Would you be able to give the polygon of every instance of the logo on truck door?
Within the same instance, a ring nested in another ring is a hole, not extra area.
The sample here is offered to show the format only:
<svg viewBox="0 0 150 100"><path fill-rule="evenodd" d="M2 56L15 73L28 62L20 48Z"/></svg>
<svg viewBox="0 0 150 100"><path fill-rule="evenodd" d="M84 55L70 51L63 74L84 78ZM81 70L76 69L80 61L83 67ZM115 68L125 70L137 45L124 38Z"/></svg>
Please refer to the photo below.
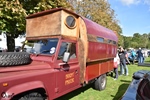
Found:
<svg viewBox="0 0 150 100"><path fill-rule="evenodd" d="M68 85L74 82L74 72L70 73L65 75L65 85Z"/></svg>

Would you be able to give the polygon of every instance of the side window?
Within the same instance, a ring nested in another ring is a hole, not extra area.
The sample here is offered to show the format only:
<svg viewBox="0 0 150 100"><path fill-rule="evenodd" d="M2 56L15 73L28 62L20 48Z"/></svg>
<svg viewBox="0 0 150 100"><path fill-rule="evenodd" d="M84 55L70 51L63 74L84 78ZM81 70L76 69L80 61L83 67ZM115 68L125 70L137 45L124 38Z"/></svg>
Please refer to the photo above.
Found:
<svg viewBox="0 0 150 100"><path fill-rule="evenodd" d="M100 42L104 42L104 38L98 37L97 36L97 41Z"/></svg>
<svg viewBox="0 0 150 100"><path fill-rule="evenodd" d="M71 43L69 49L70 55L70 59L76 58L76 44L75 43Z"/></svg>
<svg viewBox="0 0 150 100"><path fill-rule="evenodd" d="M76 44L75 43L67 42L62 42L58 56L57 60L58 58L58 60L63 59L63 56L65 52L69 52L70 54L70 59L76 58Z"/></svg>

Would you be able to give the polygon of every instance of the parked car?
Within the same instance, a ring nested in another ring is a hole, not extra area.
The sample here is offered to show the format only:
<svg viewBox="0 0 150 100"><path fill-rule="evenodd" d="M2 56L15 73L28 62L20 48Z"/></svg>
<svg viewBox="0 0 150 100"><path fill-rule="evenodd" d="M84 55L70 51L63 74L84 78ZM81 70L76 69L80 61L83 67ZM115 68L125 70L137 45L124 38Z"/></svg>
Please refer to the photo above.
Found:
<svg viewBox="0 0 150 100"><path fill-rule="evenodd" d="M128 53L128 58L130 62L133 62L133 56L132 58L131 53ZM135 62L139 61L138 60L137 55L136 54L134 61Z"/></svg>
<svg viewBox="0 0 150 100"><path fill-rule="evenodd" d="M148 57L150 57L150 51L148 51Z"/></svg>
<svg viewBox="0 0 150 100"><path fill-rule="evenodd" d="M0 46L0 52L4 51L3 50Z"/></svg>
<svg viewBox="0 0 150 100"><path fill-rule="evenodd" d="M124 94L120 100L150 100L150 71L146 70L140 70L136 72L135 72L132 77L132 81Z"/></svg>
<svg viewBox="0 0 150 100"><path fill-rule="evenodd" d="M21 48L21 46L15 46L15 50L13 51L17 52L20 52Z"/></svg>

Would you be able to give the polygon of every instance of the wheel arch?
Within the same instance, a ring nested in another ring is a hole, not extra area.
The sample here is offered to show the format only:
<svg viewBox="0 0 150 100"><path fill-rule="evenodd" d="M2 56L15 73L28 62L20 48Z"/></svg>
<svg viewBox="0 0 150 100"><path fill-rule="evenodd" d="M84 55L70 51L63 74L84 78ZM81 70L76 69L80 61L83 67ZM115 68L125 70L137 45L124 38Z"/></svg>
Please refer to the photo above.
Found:
<svg viewBox="0 0 150 100"><path fill-rule="evenodd" d="M19 98L24 96L33 92L36 92L41 94L43 98L47 98L48 96L46 94L46 90L43 88L38 88L30 90L29 90L18 94L13 96L10 100L16 100L16 98Z"/></svg>
<svg viewBox="0 0 150 100"><path fill-rule="evenodd" d="M11 98L15 97L22 94L32 91L39 91L37 92L42 91L43 92L44 91L46 93L45 87L43 83L40 81L32 81L34 82L29 82L17 85L10 88L6 91L5 92L8 96L9 98L11 95Z"/></svg>

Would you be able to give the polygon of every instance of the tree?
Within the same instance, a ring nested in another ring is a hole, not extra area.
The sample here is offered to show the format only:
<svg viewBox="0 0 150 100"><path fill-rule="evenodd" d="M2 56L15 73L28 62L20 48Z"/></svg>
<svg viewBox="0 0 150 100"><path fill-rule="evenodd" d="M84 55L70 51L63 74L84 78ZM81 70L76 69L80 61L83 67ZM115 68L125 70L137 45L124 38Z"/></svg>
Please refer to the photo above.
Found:
<svg viewBox="0 0 150 100"><path fill-rule="evenodd" d="M26 11L27 14L31 14L39 12L50 9L55 8L63 7L64 8L71 10L73 10L73 8L70 4L65 1L67 0L19 0L21 4Z"/></svg>
<svg viewBox="0 0 150 100"><path fill-rule="evenodd" d="M138 44L138 46L136 48L142 47L140 48L146 48L148 43L148 36L145 34L142 35L138 33L134 33L132 40L133 42L137 42Z"/></svg>
<svg viewBox="0 0 150 100"><path fill-rule="evenodd" d="M148 34L144 33L141 38L142 43L145 43L141 46L144 48L147 48L148 46L147 47L149 39L148 38Z"/></svg>
<svg viewBox="0 0 150 100"><path fill-rule="evenodd" d="M139 48L150 48L150 40L149 36L150 38L150 33L146 34L148 33L141 34L139 33L135 33L134 32L133 37L129 37L123 36L124 38L123 37L124 42L123 42L125 47L127 48L130 47L138 49Z"/></svg>
<svg viewBox="0 0 150 100"><path fill-rule="evenodd" d="M15 47L15 43L14 39L20 35L18 34L20 34L24 33L25 29L24 24L25 24L25 20L21 20L24 19L25 19L25 12L21 5L16 1L14 0L0 0L0 30L6 34L7 40L7 46L9 51L13 51Z"/></svg>
<svg viewBox="0 0 150 100"><path fill-rule="evenodd" d="M0 31L1 29L3 33L6 34L7 40L7 47L8 51L14 51L15 47L15 41L14 39L18 37L20 35L25 34L25 17L30 14L31 14L45 10L53 8L62 7L70 9L72 9L72 7L65 1L67 0L0 0Z"/></svg>
<svg viewBox="0 0 150 100"><path fill-rule="evenodd" d="M131 47L131 43L132 37L123 36L124 42L124 48L130 48Z"/></svg>
<svg viewBox="0 0 150 100"><path fill-rule="evenodd" d="M134 42L130 42L130 47L135 48L137 48L135 49L139 48L138 43L133 41Z"/></svg>

